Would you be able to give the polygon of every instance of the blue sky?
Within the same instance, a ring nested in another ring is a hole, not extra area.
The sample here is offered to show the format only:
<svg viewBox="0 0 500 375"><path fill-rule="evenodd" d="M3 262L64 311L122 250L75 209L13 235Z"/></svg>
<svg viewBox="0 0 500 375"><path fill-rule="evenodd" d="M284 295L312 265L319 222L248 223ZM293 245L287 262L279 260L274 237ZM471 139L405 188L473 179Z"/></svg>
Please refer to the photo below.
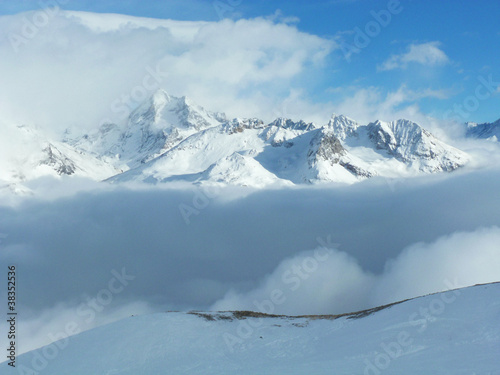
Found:
<svg viewBox="0 0 500 375"><path fill-rule="evenodd" d="M419 1L403 0L398 4L393 1L330 0L304 1L279 0L269 1L262 0L180 1L90 1L70 0L60 7L71 10L117 13L138 16L184 20L220 21L220 16L234 19L264 17L273 18L275 23L284 22L294 25L301 31L334 41L340 48L334 49L325 60L322 70L310 71L307 77L301 76L295 78L310 100L319 103L339 103L347 97L368 89L389 100L400 101L402 105L415 104L424 113L439 119L449 118L464 121L490 122L500 118L500 67L498 63L500 55L500 2L488 0L472 1L443 0L439 1L423 0ZM0 1L0 14L10 14L41 8L38 1ZM366 34L367 28L372 34L356 52L346 55L346 49L356 48L355 39L360 30ZM373 13L387 15L390 6L399 11L392 13L387 25L380 25Z"/></svg>

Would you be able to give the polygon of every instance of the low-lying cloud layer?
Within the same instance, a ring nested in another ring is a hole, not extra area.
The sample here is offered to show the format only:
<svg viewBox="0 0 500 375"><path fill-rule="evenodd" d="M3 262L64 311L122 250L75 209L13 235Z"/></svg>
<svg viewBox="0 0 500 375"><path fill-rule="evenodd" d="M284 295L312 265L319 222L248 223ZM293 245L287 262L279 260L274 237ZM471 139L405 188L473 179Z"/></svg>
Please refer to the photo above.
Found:
<svg viewBox="0 0 500 375"><path fill-rule="evenodd" d="M376 275L361 268L356 259L343 252L331 249L319 248L312 252L303 253L282 262L257 288L245 293L238 293L231 291L221 300L211 307L215 310L254 310L266 313L287 314L329 314L356 311L431 293L483 283L500 281L500 227L480 228L473 232L459 232L443 237L432 243L419 243L406 248L394 259L389 259L382 274Z"/></svg>
<svg viewBox="0 0 500 375"><path fill-rule="evenodd" d="M18 306L24 320L22 351L50 341L43 326L49 326L54 333L66 332L65 324L74 320L81 330L128 315L154 311L220 308L252 308L253 300L277 299L276 313L338 313L355 310L448 288L447 279L454 287L498 280L500 209L500 177L496 169L427 177L403 181L375 179L347 187L316 187L253 191L246 189L222 189L217 198L208 198L201 190L158 188L129 189L110 187L96 190L92 183L86 191L58 198L56 194L43 200L32 198L12 206L0 206L0 260L2 264L15 264L18 269ZM180 203L196 209L187 224L179 209ZM72 182L58 181L60 191L77 190ZM34 187L38 192L53 191L48 180ZM302 275L294 274L294 265L302 267ZM287 293L282 296L271 292L280 288ZM4 278L6 270L1 268L0 277ZM324 247L335 250L326 254Z"/></svg>

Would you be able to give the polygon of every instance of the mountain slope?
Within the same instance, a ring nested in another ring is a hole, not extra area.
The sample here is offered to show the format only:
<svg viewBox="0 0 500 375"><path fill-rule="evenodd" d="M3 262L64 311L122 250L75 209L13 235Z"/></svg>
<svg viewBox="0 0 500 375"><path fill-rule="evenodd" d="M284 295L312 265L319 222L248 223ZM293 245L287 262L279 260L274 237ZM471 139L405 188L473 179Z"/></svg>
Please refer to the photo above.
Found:
<svg viewBox="0 0 500 375"><path fill-rule="evenodd" d="M136 167L159 156L179 143L187 137L200 131L220 124L226 121L225 115L221 113L210 112L199 106L186 97L178 98L170 95L163 90L159 90L130 114L125 124L121 126L114 124L104 124L95 132L73 139L67 139L66 142L79 149L90 152L106 161L116 163L124 170Z"/></svg>
<svg viewBox="0 0 500 375"><path fill-rule="evenodd" d="M156 157L159 152L143 159L143 164L127 172L109 179L113 182L133 181L154 183L181 180L197 183L219 183L251 185L262 188L264 180L269 184L306 184L326 182L346 183L351 184L373 176L392 177L412 176L422 173L450 172L465 165L470 159L467 154L441 141L417 124L406 120L391 122L376 121L367 125L360 125L348 117L334 115L326 126L280 118L266 125L259 119L236 119L204 128L180 140L177 144ZM220 169L223 164L225 170L216 175L208 171L216 167ZM240 179L241 175L257 177L258 181L254 185L250 178Z"/></svg>
<svg viewBox="0 0 500 375"><path fill-rule="evenodd" d="M362 312L340 316L321 316L299 317L271 316L248 312L222 313L162 313L130 318L85 332L36 351L27 353L18 358L18 368L32 368L32 362L43 365L40 373L85 375L89 374L220 374L224 373L253 374L378 374L445 375L499 374L498 353L500 349L500 283L495 283L440 293ZM53 357L47 361L43 353L50 353ZM0 365L1 371L7 371L5 362Z"/></svg>
<svg viewBox="0 0 500 375"><path fill-rule="evenodd" d="M487 123L479 124L472 122L466 123L467 127L466 136L472 138L486 139L490 139L496 141L500 140L500 119L492 123Z"/></svg>
<svg viewBox="0 0 500 375"><path fill-rule="evenodd" d="M11 180L25 181L46 175L73 175L114 182L129 182L162 183L172 181L184 181L196 184L216 184L253 186L259 188L275 184L279 185L333 183L352 184L374 176L389 177L407 177L427 173L449 172L468 164L469 155L441 141L417 124L407 120L388 122L376 121L363 126L343 115L334 115L325 126L282 118L267 124L256 118L226 120L225 114L209 111L185 97L174 97L162 90L158 90L133 111L123 123L105 123L94 131L80 136L73 135L68 129L58 142L50 140L41 133L30 130L14 137L24 143L32 144L28 152L3 156L0 165L1 178L7 183Z"/></svg>
<svg viewBox="0 0 500 375"><path fill-rule="evenodd" d="M410 171L415 171L427 173L449 172L468 164L469 158L467 154L439 140L426 130L416 123L402 119L391 122L376 121L363 126L344 116L338 116L334 115L328 125L338 137L344 141L347 149L366 159L380 162L385 160L392 164L397 161L403 164L398 169L406 168ZM380 171L382 175L385 173Z"/></svg>
<svg viewBox="0 0 500 375"><path fill-rule="evenodd" d="M137 168L112 178L112 182L136 181L157 183L175 180L183 180L210 183L222 180L207 171L216 166L226 165L223 180L228 183L238 183L239 179L230 175L240 175L243 168L246 175L258 176L259 182L254 183L249 179L245 180L245 185L262 186L261 182L265 180L270 184L274 183L295 184L328 181L352 183L371 174L355 163L362 164L360 160L350 156L333 134L325 129L301 122L296 123L287 119L279 119L268 125L263 125L262 121L255 119L236 119L231 122L210 128L194 134L160 156ZM231 165L226 162L236 154L242 156L237 159L245 162Z"/></svg>
<svg viewBox="0 0 500 375"><path fill-rule="evenodd" d="M0 163L0 179L7 183L21 183L45 176L78 176L101 180L118 172L113 166L84 151L78 151L65 143L50 139L37 129L25 125L6 128L3 129L8 135L8 144L3 145Z"/></svg>

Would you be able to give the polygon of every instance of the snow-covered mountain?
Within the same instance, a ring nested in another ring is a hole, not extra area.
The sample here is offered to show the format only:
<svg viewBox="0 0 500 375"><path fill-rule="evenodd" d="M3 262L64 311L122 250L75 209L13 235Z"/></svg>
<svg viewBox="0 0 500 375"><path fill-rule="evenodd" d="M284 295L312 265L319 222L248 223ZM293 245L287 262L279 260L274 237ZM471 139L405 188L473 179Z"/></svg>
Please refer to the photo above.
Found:
<svg viewBox="0 0 500 375"><path fill-rule="evenodd" d="M196 106L185 99L174 98L162 91L155 94L151 100L130 116L129 124L138 124L137 117L142 119L140 129L151 129L152 118L157 129L163 130L162 124L168 124L168 134L178 134L184 132L182 137L174 137L172 142L165 142L165 132L141 139L154 139L154 144L162 147L143 147L140 141L135 142L135 148L128 154L137 155L137 150L145 150L135 164L126 159L130 170L110 178L112 182L136 181L154 183L181 180L197 183L216 183L261 186L271 184L295 184L325 182L353 183L374 176L394 177L454 170L466 164L469 158L465 153L438 140L417 124L404 120L388 123L379 121L363 126L344 116L334 116L326 126L280 118L267 125L259 119L235 119L225 122L223 114L212 114L202 109L197 112L205 114L203 118L211 120L204 122L202 126L186 126L177 118L166 120L164 112L145 108L157 108L156 103L181 103L189 108ZM108 156L121 154L115 151L107 152ZM155 112L155 116L137 114ZM138 127L128 125L132 130Z"/></svg>
<svg viewBox="0 0 500 375"><path fill-rule="evenodd" d="M467 127L466 136L472 138L487 139L491 140L496 141L500 140L500 119L492 123L484 123L480 124L472 122L465 123Z"/></svg>
<svg viewBox="0 0 500 375"><path fill-rule="evenodd" d="M356 165L357 160L349 155L332 132L325 128L320 128L311 123L295 122L285 119L279 119L268 125L257 119L235 119L229 122L193 134L160 156L132 170L114 177L111 181L129 181L162 182L176 180L186 180L195 182L234 183L246 185L261 186L264 180L268 184L296 184L320 181L353 182L371 174Z"/></svg>
<svg viewBox="0 0 500 375"><path fill-rule="evenodd" d="M226 121L225 114L210 112L199 106L186 97L179 98L171 96L163 90L159 90L130 114L125 124L121 126L116 124L105 123L96 131L73 140L67 136L66 142L79 150L91 153L96 156L125 170L136 167L159 156L176 145L187 137L200 131L221 124Z"/></svg>
<svg viewBox="0 0 500 375"><path fill-rule="evenodd" d="M354 374L469 375L473 374L490 375L500 374L498 355L500 348L500 283L494 283L439 293L365 311L337 316L307 316L301 317L273 316L252 312L194 312L190 313L172 312L132 317L76 335L18 357L16 367L28 374L33 368L40 374L62 375L129 374L137 375L172 374ZM0 373L10 373L5 361L0 366Z"/></svg>
<svg viewBox="0 0 500 375"><path fill-rule="evenodd" d="M66 143L51 139L38 129L26 125L14 126L8 126L4 125L3 129L5 138L1 139L2 145L0 163L0 180L3 185L15 185L47 175L56 177L63 176L80 176L100 180L118 172L112 165L101 160L97 157L83 151L75 149Z"/></svg>
<svg viewBox="0 0 500 375"><path fill-rule="evenodd" d="M366 160L388 161L393 158L402 163L411 170L432 173L446 171L452 171L466 164L469 159L467 154L439 140L426 130L416 123L402 119L391 122L376 121L364 126L358 124L353 120L343 116L334 115L328 125L344 143L347 149L351 149ZM373 152L363 154L367 149Z"/></svg>
<svg viewBox="0 0 500 375"><path fill-rule="evenodd" d="M364 126L345 116L334 115L325 126L282 118L267 124L256 118L228 120L223 113L210 112L187 98L171 96L163 90L158 90L121 123L105 123L89 134L73 135L68 129L59 141L49 141L41 134L29 131L31 143L38 142L30 157L7 165L20 181L44 175L77 175L114 182L133 181L151 183L174 181L186 181L197 184L225 184L255 186L305 184L326 182L353 183L375 176L390 177L413 176L424 173L448 172L464 166L470 160L467 154L441 141L417 124L407 120L390 122L376 121Z"/></svg>

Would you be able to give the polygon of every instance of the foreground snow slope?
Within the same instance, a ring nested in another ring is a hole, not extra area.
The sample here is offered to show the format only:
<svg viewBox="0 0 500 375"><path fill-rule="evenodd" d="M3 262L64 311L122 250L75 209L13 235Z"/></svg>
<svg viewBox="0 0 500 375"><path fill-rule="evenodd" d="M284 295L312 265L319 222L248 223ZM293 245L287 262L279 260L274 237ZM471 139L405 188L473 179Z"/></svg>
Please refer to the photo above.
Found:
<svg viewBox="0 0 500 375"><path fill-rule="evenodd" d="M476 374L500 374L500 283L494 283L445 292L418 298L371 311L339 317L249 317L244 313L162 313L130 318L76 335L66 342L54 343L37 351L26 353L18 358L18 370L32 368L35 363L39 365L38 373L55 375L110 374L313 374ZM1 363L0 373L8 375L7 364Z"/></svg>

